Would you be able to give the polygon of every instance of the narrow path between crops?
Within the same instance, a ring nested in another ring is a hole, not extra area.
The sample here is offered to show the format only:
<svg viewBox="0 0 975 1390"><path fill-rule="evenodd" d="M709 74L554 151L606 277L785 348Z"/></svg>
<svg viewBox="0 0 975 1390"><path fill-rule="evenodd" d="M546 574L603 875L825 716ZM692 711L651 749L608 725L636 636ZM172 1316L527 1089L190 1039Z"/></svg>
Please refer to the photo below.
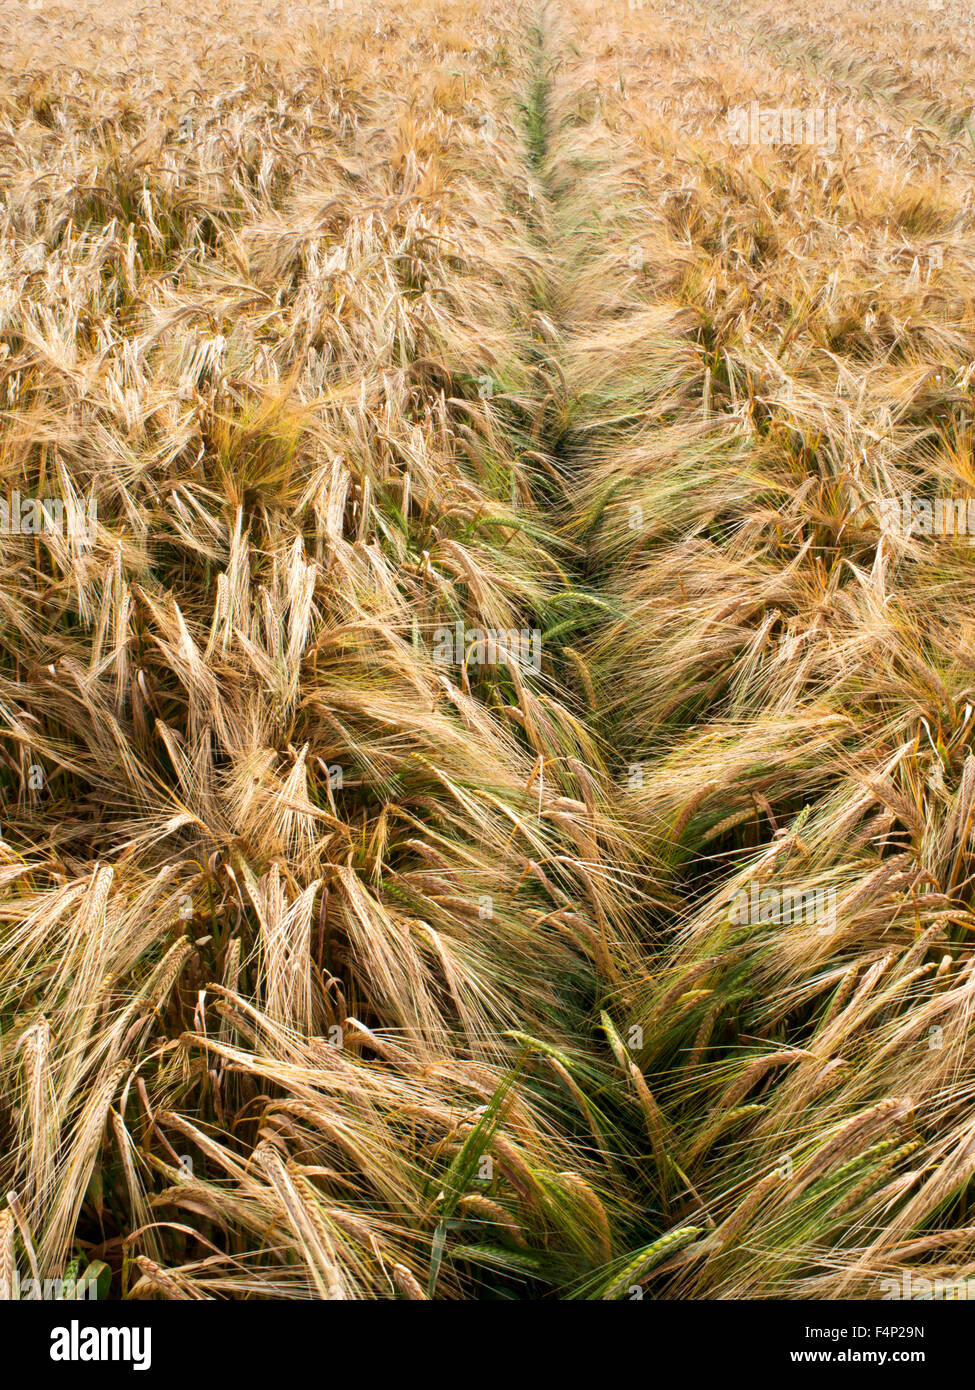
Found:
<svg viewBox="0 0 975 1390"><path fill-rule="evenodd" d="M537 239L549 270L546 283L539 285L534 303L541 336L536 352L539 450L549 465L535 473L533 491L538 507L573 547L565 567L575 602L569 615L556 609L542 637L562 698L572 701L601 752L602 764L589 770L605 789L609 811L625 829L632 811L627 799L633 752L620 739L618 711L596 672L625 612L605 588L611 569L594 541L598 527L590 510L593 464L645 426L644 383L635 384L623 371L618 378L592 337L606 324L642 324L647 305L632 265L620 252L620 234L635 216L617 176L619 152L577 136L575 113L561 108L577 94L556 89L567 41L544 3L530 29L531 75L523 112L527 161L536 176L539 206ZM588 1037L577 1039L580 1052L593 1056L603 1081L591 1097L614 1141L602 1154L616 1192L626 1194L626 1203L615 1214L623 1260L603 1272L602 1283L627 1285L651 1267L659 1268L701 1234L702 1227L681 1223L702 1205L668 1150L666 1123L638 1065L643 1042L636 1001L651 972L663 922L670 928L679 909L657 864L647 861L642 833L634 835L631 858L612 867L629 914L630 974L601 979ZM667 368L679 374L686 364L676 353ZM670 345L664 336L656 355L666 357Z"/></svg>

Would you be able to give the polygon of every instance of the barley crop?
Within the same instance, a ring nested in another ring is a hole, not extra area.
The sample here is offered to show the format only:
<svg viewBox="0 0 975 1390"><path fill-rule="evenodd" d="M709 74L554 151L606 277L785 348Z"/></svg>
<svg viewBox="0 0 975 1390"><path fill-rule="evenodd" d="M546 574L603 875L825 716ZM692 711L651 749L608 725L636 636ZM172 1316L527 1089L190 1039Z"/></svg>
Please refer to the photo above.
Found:
<svg viewBox="0 0 975 1390"><path fill-rule="evenodd" d="M0 1194L0 1295L15 1298L18 1280L91 1276L117 1300L877 1299L890 1278L964 1279L972 1268L975 812L975 257L975 129L963 72L972 18L960 0L922 6L757 0L549 0L175 1L159 14L130 0L9 0L0 11Z"/></svg>

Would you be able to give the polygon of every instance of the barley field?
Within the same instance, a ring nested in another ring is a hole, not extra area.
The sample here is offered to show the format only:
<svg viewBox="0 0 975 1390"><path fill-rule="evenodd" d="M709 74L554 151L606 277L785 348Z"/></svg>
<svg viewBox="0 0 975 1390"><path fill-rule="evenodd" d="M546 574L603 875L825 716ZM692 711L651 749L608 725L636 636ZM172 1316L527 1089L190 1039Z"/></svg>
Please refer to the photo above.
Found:
<svg viewBox="0 0 975 1390"><path fill-rule="evenodd" d="M5 0L0 10L0 1298L50 1279L115 1300L868 1300L975 1278L975 911L975 130L968 73L975 20L964 0L539 0L169 0Z"/></svg>

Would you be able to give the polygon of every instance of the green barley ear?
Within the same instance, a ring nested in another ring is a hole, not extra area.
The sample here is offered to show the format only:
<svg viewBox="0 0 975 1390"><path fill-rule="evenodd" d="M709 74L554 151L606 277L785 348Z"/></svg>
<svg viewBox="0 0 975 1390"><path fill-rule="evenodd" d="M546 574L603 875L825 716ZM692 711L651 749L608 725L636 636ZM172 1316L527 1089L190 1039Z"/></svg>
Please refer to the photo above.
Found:
<svg viewBox="0 0 975 1390"><path fill-rule="evenodd" d="M440 1189L434 1202L434 1211L437 1218L432 1240L430 1267L427 1286L427 1297L432 1298L435 1292L443 1256L449 1222L465 1194L477 1170L479 1162L489 1149L496 1133L503 1123L514 1085L527 1060L527 1049L524 1049L519 1060L497 1087L438 1184Z"/></svg>
<svg viewBox="0 0 975 1390"><path fill-rule="evenodd" d="M633 1291L657 1266L689 1245L701 1234L700 1228L691 1226L673 1229L626 1259L616 1261L609 1274L598 1280L591 1279L573 1293L570 1297L591 1300L613 1301L628 1296L636 1296Z"/></svg>

